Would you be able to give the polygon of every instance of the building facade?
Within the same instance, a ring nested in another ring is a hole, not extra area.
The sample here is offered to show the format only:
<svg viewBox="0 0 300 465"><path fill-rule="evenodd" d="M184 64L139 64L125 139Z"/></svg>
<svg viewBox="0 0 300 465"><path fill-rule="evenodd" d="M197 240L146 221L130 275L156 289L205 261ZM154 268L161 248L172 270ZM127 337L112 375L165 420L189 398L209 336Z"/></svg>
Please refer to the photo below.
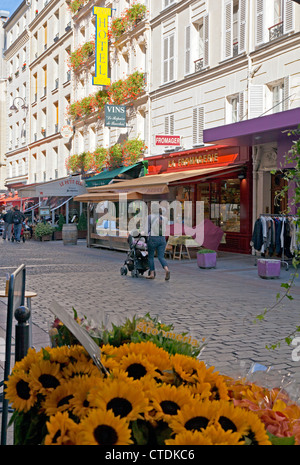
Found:
<svg viewBox="0 0 300 465"><path fill-rule="evenodd" d="M150 89L151 111L151 133L150 154L171 159L177 156L198 156L204 147L225 146L247 153L243 170L245 179L239 180L238 175L225 179L218 178L201 184L206 202L207 217L224 229L228 247L233 247L238 251L249 251L253 223L260 213L277 213L275 206L275 178L271 171L278 168L288 148L288 140L282 135L288 124L295 128L299 122L300 74L299 48L300 32L300 5L290 0L181 0L163 0L153 3L150 20L152 43L152 76ZM224 224L224 212L230 207L228 197L230 191L234 200L232 217L238 211L240 231L233 231ZM161 134L180 136L179 146L163 146L157 145L155 136ZM247 192L247 206L243 208L239 199L244 181L249 184Z"/></svg>

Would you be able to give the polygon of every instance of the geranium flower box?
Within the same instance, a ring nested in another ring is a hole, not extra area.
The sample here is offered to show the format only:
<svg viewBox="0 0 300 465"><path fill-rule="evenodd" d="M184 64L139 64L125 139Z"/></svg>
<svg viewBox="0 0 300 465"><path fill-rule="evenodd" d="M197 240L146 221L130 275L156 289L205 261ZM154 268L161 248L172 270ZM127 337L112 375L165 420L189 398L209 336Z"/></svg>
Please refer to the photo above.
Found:
<svg viewBox="0 0 300 465"><path fill-rule="evenodd" d="M208 249L200 249L197 253L197 264L199 268L214 268L216 267L216 263L217 255L215 251Z"/></svg>

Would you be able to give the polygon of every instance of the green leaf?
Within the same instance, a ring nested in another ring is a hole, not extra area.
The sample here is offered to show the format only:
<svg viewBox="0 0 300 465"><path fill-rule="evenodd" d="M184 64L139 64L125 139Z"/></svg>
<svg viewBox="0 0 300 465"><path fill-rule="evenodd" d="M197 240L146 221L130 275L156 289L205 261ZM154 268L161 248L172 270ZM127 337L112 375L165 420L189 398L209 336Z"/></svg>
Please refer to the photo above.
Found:
<svg viewBox="0 0 300 465"><path fill-rule="evenodd" d="M278 437L274 435L269 432L267 432L267 433L272 444L273 445L295 445L295 440L294 436L290 437Z"/></svg>

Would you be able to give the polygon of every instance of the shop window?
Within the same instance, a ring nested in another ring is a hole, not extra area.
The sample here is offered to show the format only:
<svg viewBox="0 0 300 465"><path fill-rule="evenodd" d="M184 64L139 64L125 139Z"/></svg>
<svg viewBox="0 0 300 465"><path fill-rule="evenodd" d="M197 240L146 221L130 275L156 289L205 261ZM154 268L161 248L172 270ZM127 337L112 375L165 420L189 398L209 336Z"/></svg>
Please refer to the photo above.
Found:
<svg viewBox="0 0 300 465"><path fill-rule="evenodd" d="M225 232L240 232L240 179L228 179L222 181L206 183L199 183L197 186L197 201L204 201L204 218L209 219L218 226Z"/></svg>

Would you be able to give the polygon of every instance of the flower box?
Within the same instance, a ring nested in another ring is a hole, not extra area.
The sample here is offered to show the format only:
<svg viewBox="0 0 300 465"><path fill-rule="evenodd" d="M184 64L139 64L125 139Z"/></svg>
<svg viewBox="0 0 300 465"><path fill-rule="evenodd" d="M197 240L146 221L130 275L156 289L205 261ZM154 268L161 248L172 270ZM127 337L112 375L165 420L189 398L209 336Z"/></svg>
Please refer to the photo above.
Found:
<svg viewBox="0 0 300 465"><path fill-rule="evenodd" d="M258 276L264 279L270 279L279 278L280 274L281 264L280 260L270 259L259 259L258 262Z"/></svg>
<svg viewBox="0 0 300 465"><path fill-rule="evenodd" d="M197 264L199 268L203 268L208 269L217 267L216 266L216 261L217 255L215 251L213 251L206 249L204 249L197 252Z"/></svg>

